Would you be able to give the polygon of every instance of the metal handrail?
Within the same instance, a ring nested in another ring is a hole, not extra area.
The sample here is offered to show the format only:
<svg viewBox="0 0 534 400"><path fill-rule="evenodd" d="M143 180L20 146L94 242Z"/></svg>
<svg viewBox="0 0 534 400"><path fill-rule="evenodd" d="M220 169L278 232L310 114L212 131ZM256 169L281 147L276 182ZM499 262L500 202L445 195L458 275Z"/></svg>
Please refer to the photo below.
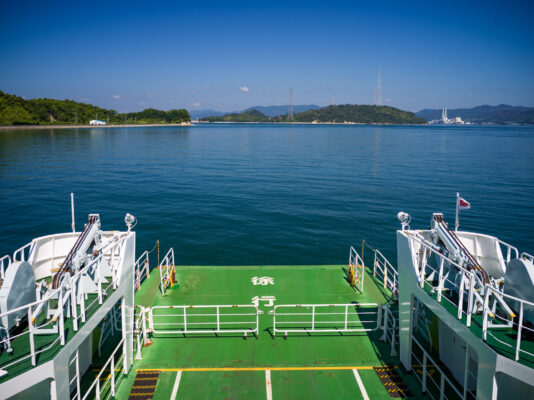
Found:
<svg viewBox="0 0 534 400"><path fill-rule="evenodd" d="M84 400L88 398L94 388L95 392L94 394L97 400L101 399L102 392L108 382L110 382L111 393L110 394L111 396L115 396L115 393L118 382L116 382L115 375L116 365L120 363L124 358L124 337L123 337L108 359L95 378L93 382L89 387L81 398ZM104 379L105 381L101 388L101 382L102 376L107 370L109 365L110 373L108 377ZM115 354L122 348L123 350L121 357L115 363ZM121 369L125 372L124 368Z"/></svg>
<svg viewBox="0 0 534 400"><path fill-rule="evenodd" d="M380 277L382 278L384 288L388 288L391 292L395 294L398 290L398 272L382 253L378 250L374 248L375 257L374 255L373 272L373 276L376 277L378 271Z"/></svg>
<svg viewBox="0 0 534 400"><path fill-rule="evenodd" d="M433 359L420 343L419 343L415 337L412 337L413 343L415 343L423 353L423 360L418 359L413 353L412 349L412 356L418 361L422 368L422 377L420 380L418 374L415 374L422 384L422 392L427 394L434 398L431 393L427 389L427 378L430 378L439 390L439 399L448 399L445 389L445 382L449 384L449 385L458 396L461 399L466 399L465 395L460 392L452 381ZM435 369L439 372L441 377L439 386L432 378L430 374L427 375L428 361L433 365Z"/></svg>
<svg viewBox="0 0 534 400"><path fill-rule="evenodd" d="M528 254L530 253L522 252L520 256L520 258L529 260L530 262L534 263L534 255Z"/></svg>
<svg viewBox="0 0 534 400"><path fill-rule="evenodd" d="M159 266L160 274L160 288L162 296L164 296L166 291L167 286L170 282L171 275L173 271L174 267L174 252L173 248L170 248L162 260Z"/></svg>
<svg viewBox="0 0 534 400"><path fill-rule="evenodd" d="M5 279L5 272L12 262L11 257L8 255L6 255L0 258L0 279ZM7 259L7 266L5 266L5 262Z"/></svg>
<svg viewBox="0 0 534 400"><path fill-rule="evenodd" d="M15 251L13 255L13 260L14 262L19 261L26 261L26 249L30 248L34 243L37 240L35 239L30 242ZM18 257L20 254L20 258ZM28 256L29 258L29 253Z"/></svg>
<svg viewBox="0 0 534 400"><path fill-rule="evenodd" d="M383 331L383 336L379 339L386 343L390 342L390 356L397 356L397 350L396 348L397 344L397 337L398 333L397 324L397 320L395 317L388 304L383 304L385 305L380 306L380 310L384 310L384 314L381 327Z"/></svg>
<svg viewBox="0 0 534 400"><path fill-rule="evenodd" d="M379 327L379 312L377 303L344 303L340 304L300 304L276 305L270 313L273 315L273 337L278 333L297 333L320 332L365 332L377 330ZM288 316L312 316L307 321L283 321L277 320L277 317L285 317ZM342 320L331 321L319 320L316 318L324 315L344 315ZM376 315L376 318L368 321L364 320L349 320L349 316L354 315L370 315ZM377 311L367 312L349 312L349 308L357 308L360 307L377 307ZM332 307L341 308L341 312L317 312L317 309L330 308ZM299 312L277 312L283 308L293 308ZM374 323L376 325L371 328L364 328L365 324ZM328 327L324 328L316 325L334 325L334 327ZM348 325L358 324L362 327L353 327ZM289 328L282 328L281 325L289 325ZM293 327L296 325L306 325L302 327ZM311 308L311 312L307 311Z"/></svg>
<svg viewBox="0 0 534 400"><path fill-rule="evenodd" d="M365 265L363 260L356 250L351 245L349 252L349 267L354 268L355 273L357 282L356 282L358 290L363 294L364 289Z"/></svg>
<svg viewBox="0 0 534 400"><path fill-rule="evenodd" d="M259 331L259 314L261 313L256 305L250 304L243 305L189 305L157 306L151 307L148 311L149 328L153 333L160 334L186 334L191 333L195 334L216 333L238 333L245 334L249 333L258 335ZM224 321L220 319L229 316L255 316L254 321ZM245 313L221 313L221 309L239 309L242 308L252 308L255 312ZM222 325L240 325L252 324L253 328L231 329L223 329ZM217 317L206 322L195 322L187 319L191 317ZM215 313L203 313L191 314L187 312L190 310L197 310L199 309L213 309ZM153 312L160 309L171 310L179 310L178 314L160 314ZM169 317L176 318L179 322L155 322L155 319ZM181 329L161 329L157 326L177 326ZM191 329L191 326L203 326L209 324L212 328L199 329L201 328Z"/></svg>
<svg viewBox="0 0 534 400"><path fill-rule="evenodd" d="M142 282L150 276L150 267L149 252L145 250L140 257L136 260L134 268L134 291L139 290Z"/></svg>

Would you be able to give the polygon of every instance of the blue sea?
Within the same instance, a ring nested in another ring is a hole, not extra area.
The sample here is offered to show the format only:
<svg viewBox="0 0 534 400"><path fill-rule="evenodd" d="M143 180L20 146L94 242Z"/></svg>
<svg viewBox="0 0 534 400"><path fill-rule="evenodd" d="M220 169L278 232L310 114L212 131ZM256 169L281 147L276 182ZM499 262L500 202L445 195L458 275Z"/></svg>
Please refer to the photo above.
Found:
<svg viewBox="0 0 534 400"><path fill-rule="evenodd" d="M461 211L460 230L476 231L494 235L524 251L534 253L534 128L505 126L385 126L218 124L187 127L152 127L81 129L0 130L0 220L2 224L0 255L9 254L35 237L70 230L70 192L75 194L77 229L81 229L89 213L100 213L104 229L123 229L125 212L133 213L139 219L136 228L138 253L151 248L159 238L162 251L174 246L177 264L247 265L284 264L346 264L350 244L358 248L364 239L396 262L396 213L402 210L412 215L412 228L428 228L432 212L443 212L451 227L454 223L456 191L471 203L471 210Z"/></svg>

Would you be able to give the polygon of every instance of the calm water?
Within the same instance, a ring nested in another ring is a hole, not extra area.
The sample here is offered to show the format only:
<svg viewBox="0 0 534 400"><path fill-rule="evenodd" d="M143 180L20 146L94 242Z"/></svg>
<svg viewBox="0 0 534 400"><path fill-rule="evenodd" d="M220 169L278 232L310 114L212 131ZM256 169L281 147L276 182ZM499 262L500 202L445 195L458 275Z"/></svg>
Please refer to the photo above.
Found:
<svg viewBox="0 0 534 400"><path fill-rule="evenodd" d="M427 228L433 211L442 211L449 222L454 224L455 194L458 190L472 205L472 209L461 213L461 226L465 229L493 234L525 251L534 253L534 128L512 127L405 127L219 125L185 128L137 128L0 131L0 219L2 223L0 254L10 253L36 236L70 230L70 192L75 192L77 227L81 228L90 212L100 212L104 229L122 229L125 211L138 217L137 234L139 252L151 248L158 238L164 249L174 245L178 264L300 264L345 263L350 245L360 246L363 238L395 260L396 213L402 209L412 215L412 227Z"/></svg>

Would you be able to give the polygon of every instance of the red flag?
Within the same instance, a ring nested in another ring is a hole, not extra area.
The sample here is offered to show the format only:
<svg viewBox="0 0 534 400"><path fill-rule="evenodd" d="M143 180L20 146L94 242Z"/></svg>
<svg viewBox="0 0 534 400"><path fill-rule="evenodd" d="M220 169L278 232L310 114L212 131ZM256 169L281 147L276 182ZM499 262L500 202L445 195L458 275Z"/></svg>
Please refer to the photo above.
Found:
<svg viewBox="0 0 534 400"><path fill-rule="evenodd" d="M460 210L465 209L470 209L471 207L469 202L464 199L460 197L459 200L459 208Z"/></svg>

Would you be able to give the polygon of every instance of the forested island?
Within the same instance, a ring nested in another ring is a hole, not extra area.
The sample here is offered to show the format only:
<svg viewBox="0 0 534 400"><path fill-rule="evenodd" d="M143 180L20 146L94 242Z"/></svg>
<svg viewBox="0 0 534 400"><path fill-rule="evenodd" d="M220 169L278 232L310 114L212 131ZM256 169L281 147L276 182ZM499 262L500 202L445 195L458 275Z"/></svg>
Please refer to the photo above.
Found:
<svg viewBox="0 0 534 400"><path fill-rule="evenodd" d="M125 113L119 113L115 110L102 108L89 104L68 100L60 100L43 98L26 100L21 97L5 93L0 90L0 125L50 125L89 124L89 121L96 119L101 120L109 124L150 124L173 123L190 123L190 115L186 109L177 109L166 111L149 108L139 112Z"/></svg>
<svg viewBox="0 0 534 400"><path fill-rule="evenodd" d="M333 105L319 109L307 111L295 114L291 120L288 115L270 117L257 110L248 110L241 113L235 113L218 116L208 117L202 118L202 121L211 122L286 122L329 123L395 124L424 124L428 123L424 119L417 117L414 113L401 110L388 106L358 105Z"/></svg>

